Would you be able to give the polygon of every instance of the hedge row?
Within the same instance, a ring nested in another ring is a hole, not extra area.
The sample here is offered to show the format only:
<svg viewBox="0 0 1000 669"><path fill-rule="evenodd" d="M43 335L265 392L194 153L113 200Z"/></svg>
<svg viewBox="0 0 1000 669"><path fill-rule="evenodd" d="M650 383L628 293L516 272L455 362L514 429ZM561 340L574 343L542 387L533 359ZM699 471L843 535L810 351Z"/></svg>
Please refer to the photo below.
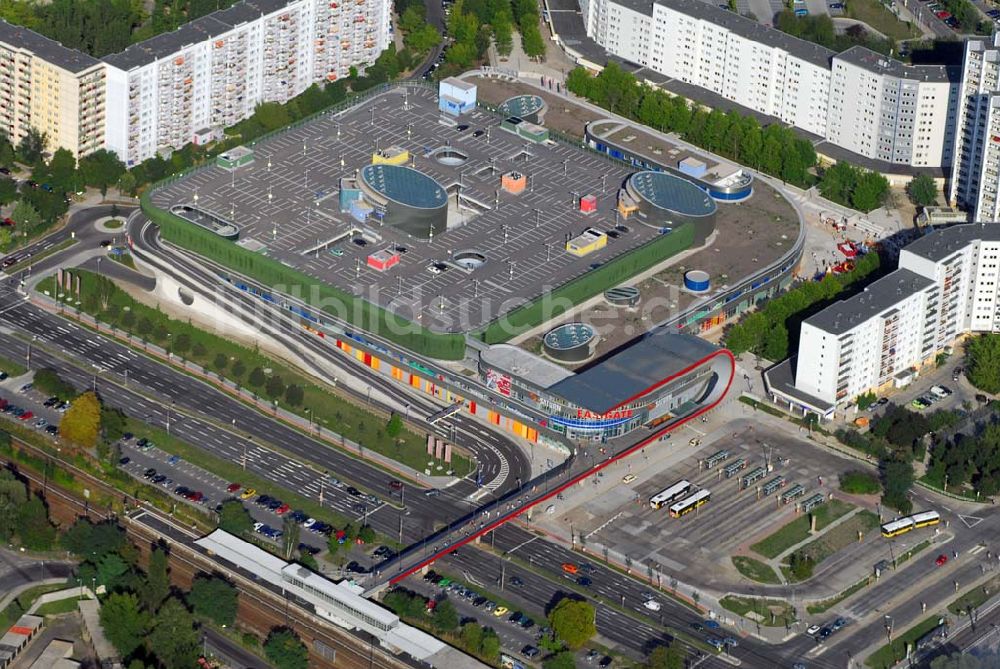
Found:
<svg viewBox="0 0 1000 669"><path fill-rule="evenodd" d="M668 234L662 235L631 251L615 258L552 291L548 292L501 317L489 325L478 335L485 343L492 344L501 343L526 330L557 317L582 302L689 248L694 241L695 229L693 223L684 223Z"/></svg>
<svg viewBox="0 0 1000 669"><path fill-rule="evenodd" d="M158 226L165 239L179 246L192 251L282 293L295 295L314 308L350 323L361 330L373 333L405 348L434 359L459 360L465 355L465 338L460 334L438 334L393 314L363 299L349 294L270 258L248 250L154 205L147 190L140 200L142 211Z"/></svg>

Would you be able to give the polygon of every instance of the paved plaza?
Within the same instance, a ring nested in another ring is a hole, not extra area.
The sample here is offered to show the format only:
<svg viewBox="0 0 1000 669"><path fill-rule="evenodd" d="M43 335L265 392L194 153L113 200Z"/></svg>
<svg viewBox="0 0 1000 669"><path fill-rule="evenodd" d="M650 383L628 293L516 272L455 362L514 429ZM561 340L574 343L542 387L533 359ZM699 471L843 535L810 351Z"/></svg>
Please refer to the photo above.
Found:
<svg viewBox="0 0 1000 669"><path fill-rule="evenodd" d="M520 305L660 235L659 229L631 219L619 222L615 212L616 192L631 172L622 164L560 142L531 143L499 127L501 119L479 109L460 117L457 124L442 120L433 90L399 86L339 113L329 114L253 146L255 161L232 172L213 166L158 190L152 197L158 206L192 205L233 222L240 228L239 243L437 331L461 332L473 330ZM368 221L363 225L339 210L339 182L372 162L373 151L398 146L410 152L409 165L434 178L449 194L448 230L428 240L414 239L395 229ZM565 242L590 227L607 231L622 223L605 248L579 258L565 250ZM380 249L400 252L400 263L384 272L366 266L368 256ZM527 176L528 187L517 196L500 189L501 174L515 170ZM459 165L441 163L432 153L448 146L468 157ZM480 254L486 262L470 270L454 261L463 250ZM596 195L597 212L583 214L576 205L579 197Z"/></svg>

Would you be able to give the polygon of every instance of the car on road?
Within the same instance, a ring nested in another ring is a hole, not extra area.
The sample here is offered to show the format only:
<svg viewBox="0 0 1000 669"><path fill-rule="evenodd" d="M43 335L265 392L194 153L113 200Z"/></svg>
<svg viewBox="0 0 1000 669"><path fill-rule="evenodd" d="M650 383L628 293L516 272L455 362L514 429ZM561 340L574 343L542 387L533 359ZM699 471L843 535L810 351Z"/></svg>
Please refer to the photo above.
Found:
<svg viewBox="0 0 1000 669"><path fill-rule="evenodd" d="M532 645L527 645L522 648L521 654L528 659L532 659L536 657L540 654L540 650L536 647Z"/></svg>
<svg viewBox="0 0 1000 669"><path fill-rule="evenodd" d="M714 630L720 629L720 625L716 620L707 619L702 622L707 629Z"/></svg>
<svg viewBox="0 0 1000 669"><path fill-rule="evenodd" d="M37 429L41 429L45 427L48 423L47 419L41 418L34 423L34 427Z"/></svg>
<svg viewBox="0 0 1000 669"><path fill-rule="evenodd" d="M441 493L440 489L434 488L430 488L424 492L425 496L430 497L435 497L440 495Z"/></svg>
<svg viewBox="0 0 1000 669"><path fill-rule="evenodd" d="M149 468L143 473L143 478L148 479L150 479L154 477L157 473L155 468Z"/></svg>
<svg viewBox="0 0 1000 669"><path fill-rule="evenodd" d="M936 396L942 399L948 397L953 393L950 389L945 386L939 385L935 385L930 388L930 392Z"/></svg>
<svg viewBox="0 0 1000 669"><path fill-rule="evenodd" d="M158 474L150 479L152 483L157 484L161 484L167 479L166 475L162 474Z"/></svg>
<svg viewBox="0 0 1000 669"><path fill-rule="evenodd" d="M503 616L509 612L508 608L504 606L498 606L492 612L494 616L499 618Z"/></svg>
<svg viewBox="0 0 1000 669"><path fill-rule="evenodd" d="M824 626L818 634L817 638L821 641L826 639L833 634L833 630L828 626Z"/></svg>
<svg viewBox="0 0 1000 669"><path fill-rule="evenodd" d="M290 511L290 504L284 503L279 506L273 511L278 515L282 515Z"/></svg>
<svg viewBox="0 0 1000 669"><path fill-rule="evenodd" d="M570 563L563 563L561 566L563 571L568 574L573 575L578 574L579 568L576 564Z"/></svg>
<svg viewBox="0 0 1000 669"><path fill-rule="evenodd" d="M49 424L45 429L45 431L49 434L53 436L57 436L58 434L58 427L55 425Z"/></svg>
<svg viewBox="0 0 1000 669"><path fill-rule="evenodd" d="M586 576L582 576L576 579L576 583L581 586L586 587L591 586L593 582L592 579Z"/></svg>
<svg viewBox="0 0 1000 669"><path fill-rule="evenodd" d="M524 618L524 614L518 611L517 611L510 614L507 619L507 622L514 624L520 624L523 618Z"/></svg>
<svg viewBox="0 0 1000 669"><path fill-rule="evenodd" d="M168 457L167 463L171 465L175 465L180 461L180 457L176 455L174 455L169 458Z"/></svg>
<svg viewBox="0 0 1000 669"><path fill-rule="evenodd" d="M635 481L637 477L633 474L628 474L622 478L622 483L625 484L629 484Z"/></svg>
<svg viewBox="0 0 1000 669"><path fill-rule="evenodd" d="M247 500L255 496L258 492L253 488L246 488L240 495L240 499Z"/></svg>
<svg viewBox="0 0 1000 669"><path fill-rule="evenodd" d="M723 640L717 637L708 637L706 640L707 643L712 646L717 650L721 651L725 645Z"/></svg>
<svg viewBox="0 0 1000 669"><path fill-rule="evenodd" d="M241 489L241 484L234 482L228 485L226 490L230 493L235 493Z"/></svg>
<svg viewBox="0 0 1000 669"><path fill-rule="evenodd" d="M839 631L841 629L847 625L848 621L842 617L838 617L831 625L831 629L835 632Z"/></svg>
<svg viewBox="0 0 1000 669"><path fill-rule="evenodd" d="M611 665L613 661L610 656L604 656L597 665L603 669L605 669Z"/></svg>
<svg viewBox="0 0 1000 669"><path fill-rule="evenodd" d="M457 126L456 127L456 131L459 132L463 132L469 129L470 126L466 124L461 124Z"/></svg>
<svg viewBox="0 0 1000 669"><path fill-rule="evenodd" d="M403 488L403 484L401 481L393 479L395 480L390 480L389 484L389 488L394 491L401 491Z"/></svg>
<svg viewBox="0 0 1000 669"><path fill-rule="evenodd" d="M946 564L949 558L944 554L940 554L935 560L935 565L940 567Z"/></svg>
<svg viewBox="0 0 1000 669"><path fill-rule="evenodd" d="M701 444L701 440L698 438L693 438L689 440L689 446L693 446L691 447L697 446Z"/></svg>
<svg viewBox="0 0 1000 669"><path fill-rule="evenodd" d="M510 579L509 584L514 587L522 587L524 584L523 580L518 576L514 576Z"/></svg>
<svg viewBox="0 0 1000 669"><path fill-rule="evenodd" d="M126 456L123 457L119 459L119 464L120 466L124 466L130 463L131 461L130 457Z"/></svg>
<svg viewBox="0 0 1000 669"><path fill-rule="evenodd" d="M264 523L260 522L255 522L253 525L253 530L254 532L258 532L264 527Z"/></svg>
<svg viewBox="0 0 1000 669"><path fill-rule="evenodd" d="M661 609L661 605L656 599L650 599L643 602L643 606L649 610L654 611L658 611Z"/></svg>
<svg viewBox="0 0 1000 669"><path fill-rule="evenodd" d="M807 628L806 633L807 635L812 636L816 635L821 629L821 625L813 624Z"/></svg>
<svg viewBox="0 0 1000 669"><path fill-rule="evenodd" d="M692 629L698 632L704 631L705 627L699 622L694 622L690 624L690 625Z"/></svg>
<svg viewBox="0 0 1000 669"><path fill-rule="evenodd" d="M356 497L360 497L361 496L361 492L356 487L352 486L348 486L346 489L346 492L351 495Z"/></svg>
<svg viewBox="0 0 1000 669"><path fill-rule="evenodd" d="M33 412L29 410L18 416L19 420L23 421L27 421L33 418L34 416Z"/></svg>

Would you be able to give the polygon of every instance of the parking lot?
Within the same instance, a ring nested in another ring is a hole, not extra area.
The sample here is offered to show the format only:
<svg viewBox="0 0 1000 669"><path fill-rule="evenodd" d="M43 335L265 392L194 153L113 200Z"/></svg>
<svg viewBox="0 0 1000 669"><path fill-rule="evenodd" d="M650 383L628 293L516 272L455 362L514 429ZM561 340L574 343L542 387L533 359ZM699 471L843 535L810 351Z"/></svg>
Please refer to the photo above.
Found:
<svg viewBox="0 0 1000 669"><path fill-rule="evenodd" d="M280 545L282 528L287 518L300 525L300 542L317 552L326 548L329 536L337 534L338 528L316 520L284 503L280 499L241 484L237 481L227 481L195 465L162 450L151 443L142 443L140 439L124 439L121 445L122 460L119 465L126 473L147 484L159 486L176 498L178 504L187 504L213 512L224 499L239 499L257 524L255 531L263 539ZM366 515L380 508L385 503L371 496L375 501L365 499L359 490L356 526L363 524ZM379 560L368 555L375 546L367 546L350 551L345 561L354 560L366 569ZM352 488L332 478L329 487L331 495L341 488L345 490Z"/></svg>
<svg viewBox="0 0 1000 669"><path fill-rule="evenodd" d="M729 559L748 544L761 539L798 516L797 506L817 494L825 498L836 491L838 475L851 467L845 460L768 426L737 419L702 437L692 437L693 445L684 443L693 432L677 433L675 440L656 447L674 449L679 455L656 465L634 458L611 468L592 492L573 493L556 506L554 515L539 522L570 526L593 553L607 549L615 561L629 563L645 574L648 569L684 573L686 581L724 589L742 580ZM661 509L651 509L650 498L681 480L692 483L689 494L701 490L710 490L710 501L680 517L671 517L666 503ZM729 455L706 470L706 459L723 450ZM780 498L798 485L802 492L784 504ZM773 481L774 492L766 496L762 488ZM730 466L737 471L727 478L725 470ZM748 474L757 480L746 482Z"/></svg>
<svg viewBox="0 0 1000 669"><path fill-rule="evenodd" d="M397 87L335 115L327 115L253 146L255 161L231 173L214 166L171 184L152 195L159 206L192 205L236 222L241 243L346 291L360 295L423 325L446 331L464 331L486 323L521 300L530 299L658 236L659 228L631 222L602 248L582 258L565 251L566 240L587 228L614 229L616 193L631 171L618 163L553 140L536 145L500 128L500 119L477 109L460 117L460 125L442 123L432 90ZM369 222L363 224L339 211L339 181L371 162L374 151L396 145L410 151L410 165L435 179L449 194L448 230L428 240L416 240L393 228ZM367 267L367 256L378 249L397 249L400 263L383 272ZM517 196L500 189L500 175L514 170L527 176L527 188ZM485 259L477 269L464 269L452 259L460 251L475 251ZM433 152L448 147L466 156L458 165L442 163ZM588 193L597 197L597 212L580 213L577 200ZM454 204L459 190L463 203L460 210Z"/></svg>

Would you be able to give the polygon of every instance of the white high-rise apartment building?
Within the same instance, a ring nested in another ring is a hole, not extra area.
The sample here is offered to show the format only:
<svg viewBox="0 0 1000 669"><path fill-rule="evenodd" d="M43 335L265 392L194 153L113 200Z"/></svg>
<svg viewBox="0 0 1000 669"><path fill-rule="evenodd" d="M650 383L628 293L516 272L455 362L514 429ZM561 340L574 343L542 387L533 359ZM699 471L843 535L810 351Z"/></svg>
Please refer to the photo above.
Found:
<svg viewBox="0 0 1000 669"><path fill-rule="evenodd" d="M218 11L99 60L63 46L30 30L0 21L0 131L17 143L31 126L47 134L49 151L62 146L81 156L104 147L113 151L130 166L153 156L162 148L179 148L199 138L206 138L250 115L261 102L285 102L315 83L335 81L374 62L390 41L392 0L244 0L225 10Z"/></svg>
<svg viewBox="0 0 1000 669"><path fill-rule="evenodd" d="M46 135L48 150L63 147L79 157L103 147L105 111L105 72L101 62L87 55L71 49L31 31L0 20L0 132L16 145L32 127Z"/></svg>
<svg viewBox="0 0 1000 669"><path fill-rule="evenodd" d="M960 97L957 112L955 155L951 177L949 198L953 203L968 209L975 220L997 221L1000 216L1000 198L997 193L1000 182L1000 85L997 78L1000 73L1000 32L990 40L970 40L966 42Z"/></svg>
<svg viewBox="0 0 1000 669"><path fill-rule="evenodd" d="M918 167L939 167L950 164L958 84L955 74L940 66L908 66L858 46L840 54L773 29L702 0L581 0L581 11L588 34L613 55L691 85L697 86L745 107L776 118L870 159Z"/></svg>
<svg viewBox="0 0 1000 669"><path fill-rule="evenodd" d="M231 7L191 22L173 32L159 35L104 59L108 69L108 97L110 101L105 144L131 166L154 155L162 147L180 147L193 140L196 134L214 131L248 117L261 102L286 102L316 82L329 82L348 75L350 68L371 64L389 43L390 3L384 0L246 0Z"/></svg>
<svg viewBox="0 0 1000 669"><path fill-rule="evenodd" d="M1000 225L976 223L948 227L916 240L901 251L898 269L868 286L864 291L825 309L802 322L797 356L769 370L765 376L772 396L801 409L829 416L837 407L849 404L860 394L907 382L914 371L935 361L937 354L967 333L1000 331L1000 297L997 290L1000 277Z"/></svg>

